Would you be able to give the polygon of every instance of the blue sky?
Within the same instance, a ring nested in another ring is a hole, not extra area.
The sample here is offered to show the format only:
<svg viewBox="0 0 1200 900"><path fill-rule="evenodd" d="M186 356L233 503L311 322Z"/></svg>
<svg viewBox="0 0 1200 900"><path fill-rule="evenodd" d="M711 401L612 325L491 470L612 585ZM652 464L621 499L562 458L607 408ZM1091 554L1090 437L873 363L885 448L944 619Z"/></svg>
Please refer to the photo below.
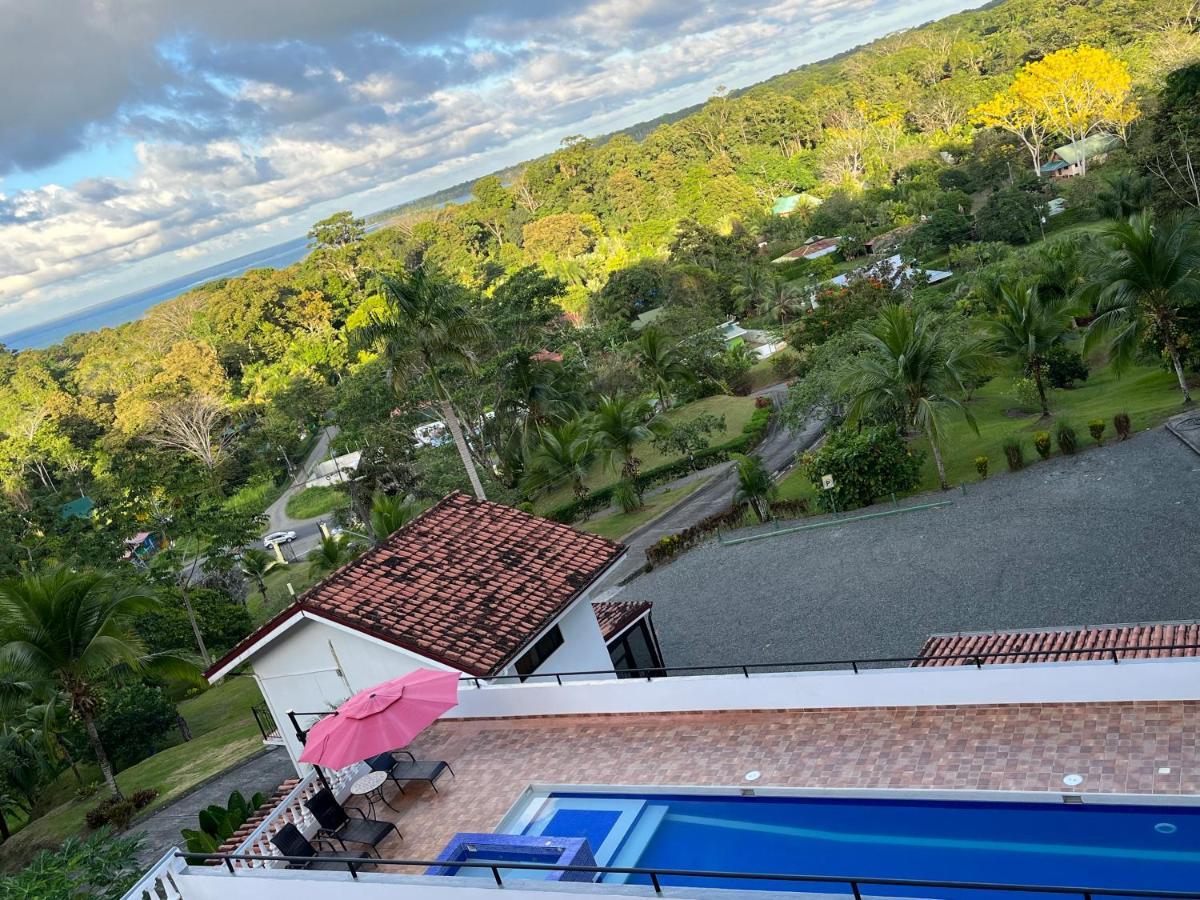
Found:
<svg viewBox="0 0 1200 900"><path fill-rule="evenodd" d="M743 86L885 34L975 5L961 0L727 0L718 4L679 0L329 0L108 0L60 0L27 5L0 22L0 71L23 88L0 95L0 335L301 235L312 221L339 208L370 212L553 149L565 135L604 133L701 101L719 85Z"/></svg>

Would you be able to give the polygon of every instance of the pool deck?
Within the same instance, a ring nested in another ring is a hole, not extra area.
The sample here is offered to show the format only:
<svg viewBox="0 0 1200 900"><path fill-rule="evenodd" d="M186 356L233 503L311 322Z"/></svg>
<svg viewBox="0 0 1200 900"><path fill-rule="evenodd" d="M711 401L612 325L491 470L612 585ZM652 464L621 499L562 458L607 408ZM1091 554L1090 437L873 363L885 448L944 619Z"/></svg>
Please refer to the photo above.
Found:
<svg viewBox="0 0 1200 900"><path fill-rule="evenodd" d="M763 773L754 787L998 790L1181 795L1200 793L1200 702L1110 703L888 708L557 717L438 722L411 747L419 758L449 760L457 777L442 776L438 795L426 786L413 786L404 797L387 796L400 813L376 806L396 822L405 840L390 839L378 848L385 858L434 859L456 832L491 832L530 783L671 786L739 786L750 769ZM1077 790L1062 785L1067 773L1086 776Z"/></svg>

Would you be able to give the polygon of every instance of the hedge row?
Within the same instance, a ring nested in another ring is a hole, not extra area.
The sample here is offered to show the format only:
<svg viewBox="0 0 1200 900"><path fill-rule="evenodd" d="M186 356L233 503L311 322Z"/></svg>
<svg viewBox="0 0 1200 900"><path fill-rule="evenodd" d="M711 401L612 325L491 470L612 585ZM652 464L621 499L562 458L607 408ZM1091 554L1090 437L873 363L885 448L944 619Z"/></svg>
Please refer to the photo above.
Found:
<svg viewBox="0 0 1200 900"><path fill-rule="evenodd" d="M711 515L682 531L662 538L645 550L647 566L652 568L689 550L710 537L720 529L732 529L757 522L747 506L738 506L724 512ZM771 502L770 509L772 516L783 518L796 518L808 514L811 506L806 498Z"/></svg>
<svg viewBox="0 0 1200 900"><path fill-rule="evenodd" d="M698 470L726 461L734 454L749 452L761 442L769 428L773 407L769 406L756 408L739 435L727 441L696 452L691 459L683 458L639 472L634 480L640 492L655 486L672 481ZM554 507L545 514L547 518L567 524L573 523L611 505L616 487L614 483L594 490L582 497Z"/></svg>

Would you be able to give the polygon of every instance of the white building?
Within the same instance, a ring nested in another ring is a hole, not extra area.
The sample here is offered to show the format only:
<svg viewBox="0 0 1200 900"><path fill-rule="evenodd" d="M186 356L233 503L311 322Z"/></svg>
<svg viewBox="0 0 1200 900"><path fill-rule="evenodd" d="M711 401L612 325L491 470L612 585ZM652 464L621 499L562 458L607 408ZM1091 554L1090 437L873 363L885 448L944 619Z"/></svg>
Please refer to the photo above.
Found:
<svg viewBox="0 0 1200 900"><path fill-rule="evenodd" d="M391 536L301 595L295 602L241 642L204 674L213 683L248 662L294 762L302 749L287 714L294 711L304 727L361 690L419 668L458 670L468 676L517 682L541 672L614 672L614 656L625 669L662 666L649 618L648 604L604 604L595 609L589 601L598 578L626 554L624 546L552 521L455 492Z"/></svg>
<svg viewBox="0 0 1200 900"><path fill-rule="evenodd" d="M349 453L321 461L310 470L305 486L308 488L341 484L353 479L361 459L361 451L354 451Z"/></svg>

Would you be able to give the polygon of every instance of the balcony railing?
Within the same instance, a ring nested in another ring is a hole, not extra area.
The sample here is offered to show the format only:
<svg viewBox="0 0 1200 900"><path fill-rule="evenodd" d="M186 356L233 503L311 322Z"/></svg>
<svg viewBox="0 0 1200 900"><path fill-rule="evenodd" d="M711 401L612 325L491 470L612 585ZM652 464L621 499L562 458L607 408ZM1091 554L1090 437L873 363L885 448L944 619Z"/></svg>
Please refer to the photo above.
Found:
<svg viewBox="0 0 1200 900"><path fill-rule="evenodd" d="M1159 658L1175 656L1200 656L1200 643L1162 645L1120 645L1108 647L1085 647L1066 649L1011 650L954 654L934 654L917 656L795 661L694 666L667 666L626 670L581 670L552 673L536 672L530 675L462 676L461 680L478 688L511 682L526 683L564 683L564 679L583 679L590 676L611 677L615 674L647 680L659 678L709 674L738 674L748 678L753 674L763 674L812 670L849 670L856 674L864 670L908 666L914 663L952 662L982 668L988 665L999 665L1019 662L1106 661L1119 665L1123 656L1129 659L1154 657L1134 657L1140 653L1152 653ZM1062 657L1079 657L1074 660L1063 660ZM1036 657L1052 657L1040 661Z"/></svg>
<svg viewBox="0 0 1200 900"><path fill-rule="evenodd" d="M283 742L280 730L266 704L258 704L251 707L251 711L262 737L264 744L282 744Z"/></svg>
<svg viewBox="0 0 1200 900"><path fill-rule="evenodd" d="M972 892L1030 893L1087 900L1100 897L1109 897L1163 900L1200 900L1200 893L1191 891L1164 891L1139 888L1121 889L1099 887L951 881L832 875L778 874L712 870L695 870L641 867L615 867L504 861L463 861L451 863L455 868L475 868L489 870L498 888L506 887L505 872L565 872L598 875L620 875L643 879L657 896L664 895L664 885L677 888L700 879L742 882L747 889L766 882L841 886L855 900L863 900L863 887L916 888L925 890L965 892L963 897L970 897ZM368 866L385 869L402 867L424 869L449 865L444 861L389 859L342 860L351 879L357 879L361 869ZM312 857L249 856L242 854L211 854L202 858L225 865L229 873L236 875L238 865L253 862L306 865L312 862Z"/></svg>

